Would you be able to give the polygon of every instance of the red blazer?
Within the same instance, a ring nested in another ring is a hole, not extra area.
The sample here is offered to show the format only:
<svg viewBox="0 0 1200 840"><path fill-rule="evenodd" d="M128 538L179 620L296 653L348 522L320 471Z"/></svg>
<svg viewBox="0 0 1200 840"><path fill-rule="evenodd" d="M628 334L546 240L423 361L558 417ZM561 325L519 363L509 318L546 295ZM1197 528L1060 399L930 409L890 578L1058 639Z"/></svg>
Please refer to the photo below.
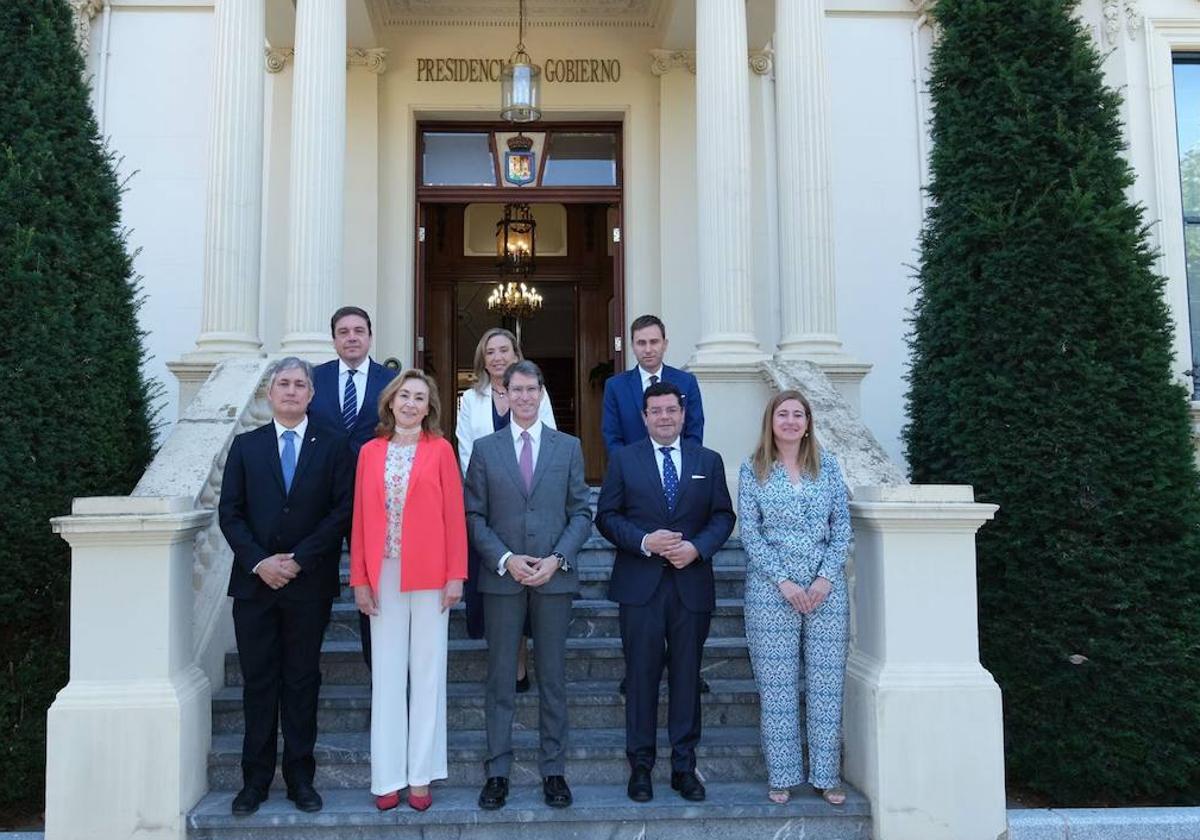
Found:
<svg viewBox="0 0 1200 840"><path fill-rule="evenodd" d="M407 490L401 525L401 592L441 589L448 580L467 578L467 542L463 491L460 473L452 447L445 438L422 434L418 442ZM363 445L358 458L351 537L350 585L370 584L377 592L387 530L386 494L384 480L388 438L375 438Z"/></svg>

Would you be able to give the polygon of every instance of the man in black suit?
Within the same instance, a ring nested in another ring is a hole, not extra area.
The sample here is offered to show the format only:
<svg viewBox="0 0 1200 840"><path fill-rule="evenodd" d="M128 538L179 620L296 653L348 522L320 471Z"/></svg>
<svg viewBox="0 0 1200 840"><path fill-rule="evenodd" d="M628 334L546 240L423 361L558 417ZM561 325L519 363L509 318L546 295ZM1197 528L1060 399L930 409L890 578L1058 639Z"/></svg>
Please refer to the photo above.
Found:
<svg viewBox="0 0 1200 840"><path fill-rule="evenodd" d="M276 769L277 732L281 717L284 746L282 769L289 797L301 811L318 812L324 804L313 786L321 644L333 601L340 589L339 561L352 510L353 464L345 434L310 421L306 413L313 396L311 365L290 356L279 361L271 371L268 394L273 413L273 422L234 437L225 466L219 509L220 526L234 554L228 593L234 598L233 617L243 681L245 728L242 759L243 787L231 804L234 815L251 815L267 797Z"/></svg>
<svg viewBox="0 0 1200 840"><path fill-rule="evenodd" d="M370 315L358 306L343 306L332 315L330 325L334 348L338 358L315 367L313 382L315 393L309 409L310 417L331 429L346 429L355 463L361 446L374 437L378 420L378 399L384 388L395 376L397 372L374 361L369 356L373 335ZM367 667L371 667L370 619L367 615L359 613L361 648Z"/></svg>
<svg viewBox="0 0 1200 840"><path fill-rule="evenodd" d="M716 597L711 561L731 533L735 520L720 454L680 437L685 418L683 395L675 385L661 381L644 390L643 416L650 437L612 452L599 498L596 521L600 532L617 547L608 596L617 603L626 669L626 752L632 769L627 794L636 802L652 800L651 771L655 762L658 689L665 663L669 665L668 731L672 747L671 785L687 801L702 801L707 794L695 771L695 749L701 736L700 665Z"/></svg>

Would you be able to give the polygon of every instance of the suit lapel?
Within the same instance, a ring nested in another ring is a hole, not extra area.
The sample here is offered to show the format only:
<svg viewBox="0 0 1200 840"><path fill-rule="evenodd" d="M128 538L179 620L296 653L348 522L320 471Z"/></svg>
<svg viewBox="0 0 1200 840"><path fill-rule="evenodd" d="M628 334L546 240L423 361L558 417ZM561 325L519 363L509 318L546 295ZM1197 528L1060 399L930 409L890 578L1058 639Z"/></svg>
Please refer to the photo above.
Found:
<svg viewBox="0 0 1200 840"><path fill-rule="evenodd" d="M296 487L302 479L306 469L317 456L317 446L323 446L326 433L319 433L314 431L310 422L302 447L300 451L296 469L292 483L292 490ZM282 478L282 472L280 468L280 475Z"/></svg>
<svg viewBox="0 0 1200 840"><path fill-rule="evenodd" d="M686 492L690 487L692 483L691 477L693 469L697 466L699 460L697 451L691 447L685 447L681 436L680 441L680 466L679 485L676 500L675 511L679 510Z"/></svg>
<svg viewBox="0 0 1200 840"><path fill-rule="evenodd" d="M325 381L317 385L317 397L325 399L331 417L341 418L341 396L338 392L338 382L339 368L336 359L326 370L323 378ZM326 392L323 396L322 391Z"/></svg>
<svg viewBox="0 0 1200 840"><path fill-rule="evenodd" d="M268 470L272 476L281 495L286 496L287 492L284 485L281 461L279 451L279 441L275 433L275 427L273 422L269 422L266 426L261 427L263 432L261 442L263 449L263 455L270 466Z"/></svg>
<svg viewBox="0 0 1200 840"><path fill-rule="evenodd" d="M631 400L632 412L631 422L642 427L641 431L645 434L645 427L642 418L643 388L642 390L640 369L636 367L626 373L628 380L628 386Z"/></svg>
<svg viewBox="0 0 1200 840"><path fill-rule="evenodd" d="M552 459L556 454L556 448L559 442L557 434L553 433L549 428L543 425L538 455L530 490L528 495L532 497L542 477L549 467Z"/></svg>
<svg viewBox="0 0 1200 840"><path fill-rule="evenodd" d="M667 507L662 481L658 468L657 457L652 439L648 437L637 444L638 458L646 475L651 490L651 494L655 499L664 521L671 515Z"/></svg>

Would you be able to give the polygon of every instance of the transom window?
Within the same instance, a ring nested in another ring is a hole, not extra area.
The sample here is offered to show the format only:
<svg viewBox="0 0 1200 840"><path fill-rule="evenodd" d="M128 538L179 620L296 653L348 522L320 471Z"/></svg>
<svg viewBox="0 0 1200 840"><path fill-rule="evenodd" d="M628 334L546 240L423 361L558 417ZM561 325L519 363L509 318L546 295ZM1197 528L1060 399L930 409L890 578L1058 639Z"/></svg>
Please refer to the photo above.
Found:
<svg viewBox="0 0 1200 840"><path fill-rule="evenodd" d="M470 127L458 128L442 126L422 129L420 135L420 183L425 187L491 187L513 189L544 187L621 187L620 144L619 127L611 124L570 124L520 132L508 127L494 129Z"/></svg>

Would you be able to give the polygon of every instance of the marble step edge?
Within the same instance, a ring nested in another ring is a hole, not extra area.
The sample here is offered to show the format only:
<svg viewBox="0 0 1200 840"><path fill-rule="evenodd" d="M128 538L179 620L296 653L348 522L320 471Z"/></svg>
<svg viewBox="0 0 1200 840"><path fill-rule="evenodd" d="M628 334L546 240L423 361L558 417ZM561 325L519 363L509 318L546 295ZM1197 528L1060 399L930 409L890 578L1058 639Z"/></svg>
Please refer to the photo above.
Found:
<svg viewBox="0 0 1200 840"><path fill-rule="evenodd" d="M585 552L616 552L616 546L604 537L594 528L580 549ZM745 551L739 536L731 536L717 552L717 557L720 558L724 555L732 554ZM344 548L342 555L344 562L348 557L348 552Z"/></svg>
<svg viewBox="0 0 1200 840"><path fill-rule="evenodd" d="M534 823L557 823L563 836L573 836L571 824L609 824L687 820L691 825L703 820L734 822L756 819L779 821L779 827L797 820L835 820L846 829L858 822L862 827L851 834L839 833L840 837L866 838L871 807L860 792L847 787L847 802L841 807L828 806L812 789L802 785L794 790L792 800L784 806L769 803L763 782L707 782L708 799L700 804L683 801L666 785L656 784L654 801L636 804L626 797L624 785L572 785L574 804L567 809L550 809L543 804L539 786L513 786L506 808L486 812L477 807L478 788L474 786L453 786L435 783L433 787L434 807L422 814L404 806L383 813L375 809L372 794L363 788L322 790L325 808L315 815L298 812L280 790L275 789L256 815L234 818L229 811L234 791L217 791L206 794L186 818L190 830L271 831L271 836L296 836L299 832L360 827L496 826L497 831L514 831ZM802 830L802 836L814 836Z"/></svg>
<svg viewBox="0 0 1200 840"><path fill-rule="evenodd" d="M572 618L586 617L605 618L618 618L620 605L607 599L579 598L572 602ZM741 616L743 612L743 598L717 598L715 608L712 614L714 617ZM331 620L345 621L352 617L356 618L359 610L352 599L334 600ZM453 616L465 616L465 605L461 602L450 609Z"/></svg>
<svg viewBox="0 0 1200 840"><path fill-rule="evenodd" d="M591 706L624 705L624 696L620 694L617 680L583 680L567 682L567 702L574 706ZM318 703L320 707L338 709L361 709L370 707L372 695L369 684L334 684L321 686ZM710 679L709 683L711 691L702 695L702 703L759 703L759 692L753 679ZM484 703L485 687L481 681L469 682L448 682L447 687L447 701L452 706L479 707ZM241 711L242 686L226 686L213 695L213 711L222 712ZM514 696L517 706L535 706L540 702L536 690ZM659 697L665 699L667 695L665 679Z"/></svg>
<svg viewBox="0 0 1200 840"><path fill-rule="evenodd" d="M761 734L758 726L719 726L706 729L697 748L697 756L703 758L728 757L761 757ZM594 728L571 730L564 756L569 760L625 759L625 728ZM364 764L370 762L370 736L368 730L353 732L319 734L313 754L318 765L325 766L336 764ZM481 730L457 730L448 733L447 754L450 762L482 760L486 751L485 735ZM242 760L242 733L220 733L213 735L209 755L209 766L238 766ZM513 729L513 747L516 757L537 759L539 734L535 729ZM658 753L664 762L670 753L670 744L665 728L658 727Z"/></svg>
<svg viewBox="0 0 1200 840"><path fill-rule="evenodd" d="M566 654L568 658L624 658L620 637L567 637L566 642ZM748 647L745 637L711 637L705 641L704 652L706 657L720 656L744 658L748 657ZM326 640L322 644L321 654L323 658L347 658L361 660L361 642L357 640ZM448 643L449 654L486 654L487 646L485 639L450 639ZM226 665L236 664L238 655L235 649L226 653Z"/></svg>

